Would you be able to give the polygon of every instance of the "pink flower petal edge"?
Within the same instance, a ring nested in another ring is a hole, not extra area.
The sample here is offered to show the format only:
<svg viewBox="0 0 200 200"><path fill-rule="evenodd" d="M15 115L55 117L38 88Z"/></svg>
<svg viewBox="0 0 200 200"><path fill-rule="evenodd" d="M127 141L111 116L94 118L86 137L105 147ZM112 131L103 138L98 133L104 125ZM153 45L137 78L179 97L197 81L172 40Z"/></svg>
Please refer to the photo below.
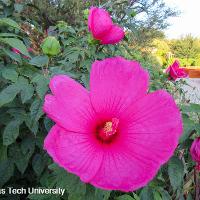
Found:
<svg viewBox="0 0 200 200"><path fill-rule="evenodd" d="M102 37L100 38L101 44L115 44L117 43L124 38L125 34L122 28L116 25L113 25L111 29L109 30L107 34L106 34Z"/></svg>
<svg viewBox="0 0 200 200"><path fill-rule="evenodd" d="M132 191L144 186L153 179L162 164L166 162L173 154L183 129L181 115L179 110L170 94L163 90L159 90L152 93L147 93L148 87L148 73L140 66L138 62L127 60L121 57L117 57L93 62L90 78L90 91L86 90L78 83L64 75L57 75L51 81L50 85L53 95L47 95L44 104L44 110L50 118L56 122L45 139L44 147L55 162L68 171L79 176L82 181L103 189L110 190Z"/></svg>

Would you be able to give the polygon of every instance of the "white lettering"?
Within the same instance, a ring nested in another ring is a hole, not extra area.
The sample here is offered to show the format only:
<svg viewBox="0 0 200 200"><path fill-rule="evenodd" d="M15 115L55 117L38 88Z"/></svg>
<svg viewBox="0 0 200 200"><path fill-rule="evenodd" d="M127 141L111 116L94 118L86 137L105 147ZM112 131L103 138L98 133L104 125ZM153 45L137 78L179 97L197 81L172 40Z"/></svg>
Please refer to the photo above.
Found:
<svg viewBox="0 0 200 200"><path fill-rule="evenodd" d="M63 196L65 192L65 189L57 188L53 189L41 188L28 188L28 194L57 194Z"/></svg>
<svg viewBox="0 0 200 200"><path fill-rule="evenodd" d="M18 188L8 187L8 190L9 194L16 194L14 195L19 194L26 194L26 189L24 188Z"/></svg>
<svg viewBox="0 0 200 200"><path fill-rule="evenodd" d="M6 189L0 189L0 194L4 195L6 193Z"/></svg>

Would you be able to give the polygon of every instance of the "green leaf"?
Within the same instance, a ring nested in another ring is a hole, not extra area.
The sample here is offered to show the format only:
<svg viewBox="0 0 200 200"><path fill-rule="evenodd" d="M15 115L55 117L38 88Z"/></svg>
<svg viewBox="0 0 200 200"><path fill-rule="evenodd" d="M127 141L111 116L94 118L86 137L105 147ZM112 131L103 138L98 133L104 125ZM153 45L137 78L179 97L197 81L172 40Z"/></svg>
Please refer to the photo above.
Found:
<svg viewBox="0 0 200 200"><path fill-rule="evenodd" d="M4 146L1 142L0 144L0 162L7 160L7 146Z"/></svg>
<svg viewBox="0 0 200 200"><path fill-rule="evenodd" d="M4 160L6 161L0 162L0 187L2 187L12 176L14 171L14 167L13 162L9 160Z"/></svg>
<svg viewBox="0 0 200 200"><path fill-rule="evenodd" d="M162 196L162 200L171 200L171 198L169 194L166 190L162 189L160 192L161 196Z"/></svg>
<svg viewBox="0 0 200 200"><path fill-rule="evenodd" d="M180 139L180 143L183 143L189 136L192 131L193 130L195 129L195 125L193 120L190 119L187 115L183 115L183 119L184 131Z"/></svg>
<svg viewBox="0 0 200 200"><path fill-rule="evenodd" d="M159 192L155 190L153 191L154 199L155 200L162 200L162 198Z"/></svg>
<svg viewBox="0 0 200 200"><path fill-rule="evenodd" d="M13 52L9 50L5 49L4 48L4 53L11 58L11 59L16 61L20 63L21 65L22 61L21 56L20 55Z"/></svg>
<svg viewBox="0 0 200 200"><path fill-rule="evenodd" d="M11 33L0 33L0 37L10 37L21 38L21 36Z"/></svg>
<svg viewBox="0 0 200 200"><path fill-rule="evenodd" d="M29 129L35 134L37 133L38 127L38 121L41 117L43 114L42 108L43 104L41 100L39 99L35 99L31 105L30 110L29 116L28 117L25 122Z"/></svg>
<svg viewBox="0 0 200 200"><path fill-rule="evenodd" d="M3 68L2 73L3 78L8 79L6 80L11 80L12 82L16 82L18 78L18 74L15 69L11 68Z"/></svg>
<svg viewBox="0 0 200 200"><path fill-rule="evenodd" d="M20 90L17 86L16 84L11 84L13 85L10 85L4 89L0 92L0 107L6 104L11 102L12 101L13 101L16 96L20 91Z"/></svg>
<svg viewBox="0 0 200 200"><path fill-rule="evenodd" d="M36 176L40 176L43 171L45 167L45 163L41 155L40 154L36 154L33 159L32 164L32 165L34 172L38 175Z"/></svg>
<svg viewBox="0 0 200 200"><path fill-rule="evenodd" d="M132 193L135 200L140 200L140 198L137 194L133 193Z"/></svg>
<svg viewBox="0 0 200 200"><path fill-rule="evenodd" d="M30 85L28 81L26 78L20 76L17 82L18 86L20 89L22 103L24 103L32 97L34 93L34 88L31 83Z"/></svg>
<svg viewBox="0 0 200 200"><path fill-rule="evenodd" d="M185 105L181 107L182 112L187 112L185 113L190 112L200 113L200 104L189 103L191 104L186 106L187 105Z"/></svg>
<svg viewBox="0 0 200 200"><path fill-rule="evenodd" d="M30 97L32 97L34 93L34 89L32 85L30 84L25 84L27 85L23 85L23 87L21 91L21 95L22 103L24 103L28 100L32 98Z"/></svg>
<svg viewBox="0 0 200 200"><path fill-rule="evenodd" d="M23 75L23 76L31 79L38 73L38 69L31 65L21 65L23 66L18 66L18 68L19 74Z"/></svg>
<svg viewBox="0 0 200 200"><path fill-rule="evenodd" d="M81 78L81 80L86 88L89 88L89 75L87 74L83 74Z"/></svg>
<svg viewBox="0 0 200 200"><path fill-rule="evenodd" d="M82 196L81 200L108 200L110 196L111 191L102 190L94 187L91 185L87 184L86 187L86 191L84 196Z"/></svg>
<svg viewBox="0 0 200 200"><path fill-rule="evenodd" d="M54 124L54 122L47 117L44 118L44 123L45 129L49 132L52 127Z"/></svg>
<svg viewBox="0 0 200 200"><path fill-rule="evenodd" d="M169 162L168 165L168 173L171 185L172 185L173 189L174 190L175 190L182 186L181 185L183 180L184 172L184 166L181 160L176 157L172 157Z"/></svg>
<svg viewBox="0 0 200 200"><path fill-rule="evenodd" d="M52 164L52 165L48 167L52 170L53 170L54 179L56 187L65 188L67 189L67 191L69 194L68 200L80 200L85 196L86 192L86 185L80 181L80 179L76 176L72 174L67 173L65 170L59 167L55 164Z"/></svg>
<svg viewBox="0 0 200 200"><path fill-rule="evenodd" d="M44 97L44 96L48 90L49 79L44 76L40 74L39 74L33 78L32 81L34 83L36 83L36 90L40 98L43 99Z"/></svg>
<svg viewBox="0 0 200 200"><path fill-rule="evenodd" d="M5 128L3 132L3 144L7 146L13 143L13 141L14 143L19 134L19 127L22 122L20 121L22 120L12 120L14 121L10 121Z"/></svg>
<svg viewBox="0 0 200 200"><path fill-rule="evenodd" d="M44 55L45 56L37 56L33 58L29 61L29 64L39 67L42 67L48 64L49 60L48 56Z"/></svg>
<svg viewBox="0 0 200 200"><path fill-rule="evenodd" d="M14 38L0 38L0 42L1 42L5 43L14 48L16 48L23 54L29 57L30 57L30 56L25 45L24 44L21 40Z"/></svg>
<svg viewBox="0 0 200 200"><path fill-rule="evenodd" d="M42 194L30 194L29 196L28 194L28 199L33 200L60 200L61 198L57 195Z"/></svg>
<svg viewBox="0 0 200 200"><path fill-rule="evenodd" d="M43 114L42 108L43 104L41 100L40 99L36 99L31 105L30 109L31 113L31 118L35 120L36 121L38 121Z"/></svg>
<svg viewBox="0 0 200 200"><path fill-rule="evenodd" d="M141 200L154 200L154 197L152 189L148 186L144 187L146 188L143 188L140 194L140 196Z"/></svg>
<svg viewBox="0 0 200 200"><path fill-rule="evenodd" d="M96 199L95 194L95 188L92 186L88 184L86 186L86 192L84 196L81 200L96 200L95 197Z"/></svg>
<svg viewBox="0 0 200 200"><path fill-rule="evenodd" d="M16 165L18 170L23 174L25 171L28 165L29 159L31 157L26 157L22 152L19 146L20 145L15 144L13 146L12 144L10 148L9 149L9 154L10 156L8 157L12 158L12 160Z"/></svg>
<svg viewBox="0 0 200 200"><path fill-rule="evenodd" d="M133 9L132 12L130 14L131 17L135 17L137 14Z"/></svg>
<svg viewBox="0 0 200 200"><path fill-rule="evenodd" d="M30 137L27 137L23 139L21 143L21 151L23 155L27 158L30 158L34 152L35 147L35 143L34 139Z"/></svg>
<svg viewBox="0 0 200 200"><path fill-rule="evenodd" d="M14 107L15 108L11 108L7 110L7 114L8 112L9 114L10 115L14 118L18 120L21 120L22 122L25 121L25 120L27 117L26 111L22 108L18 108Z"/></svg>
<svg viewBox="0 0 200 200"><path fill-rule="evenodd" d="M118 197L117 196L116 200L133 200L135 199L130 196L126 194L123 195Z"/></svg>
<svg viewBox="0 0 200 200"><path fill-rule="evenodd" d="M27 126L31 131L33 133L36 135L38 131L39 126L39 122L34 120L31 116L30 114L29 114L25 122Z"/></svg>
<svg viewBox="0 0 200 200"><path fill-rule="evenodd" d="M13 20L9 18L0 18L0 26L3 25L11 26L11 27L15 28L20 29L20 26Z"/></svg>
<svg viewBox="0 0 200 200"><path fill-rule="evenodd" d="M100 200L108 200L110 196L111 191L108 191L95 188L95 199Z"/></svg>
<svg viewBox="0 0 200 200"><path fill-rule="evenodd" d="M2 107L1 109L0 107L0 121L1 125L5 125L9 122L8 121L12 120L12 118L7 111L7 108L6 107ZM0 130L2 130L1 128Z"/></svg>

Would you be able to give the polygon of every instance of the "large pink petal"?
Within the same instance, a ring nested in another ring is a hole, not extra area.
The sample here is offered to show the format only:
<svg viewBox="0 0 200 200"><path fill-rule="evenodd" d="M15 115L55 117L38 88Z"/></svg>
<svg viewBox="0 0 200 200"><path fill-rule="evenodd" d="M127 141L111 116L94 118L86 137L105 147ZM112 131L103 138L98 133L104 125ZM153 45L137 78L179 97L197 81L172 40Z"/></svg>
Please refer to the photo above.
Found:
<svg viewBox="0 0 200 200"><path fill-rule="evenodd" d="M81 85L70 78L64 75L57 75L52 78L50 82L50 88L53 94L54 95L46 95L43 110L47 113L48 117L55 121L58 124L68 130L76 132L85 132L87 133L91 131L93 122L91 122L95 120L93 109L91 105L88 91Z"/></svg>
<svg viewBox="0 0 200 200"><path fill-rule="evenodd" d="M68 171L77 175L80 176L81 180L85 182L89 182L95 176L99 169L101 165L103 156L103 150L99 149L98 145L94 140L94 139L90 134L86 134L76 133L70 132L63 129L56 124L50 131L46 138L44 142L44 148L51 156L55 162Z"/></svg>
<svg viewBox="0 0 200 200"><path fill-rule="evenodd" d="M104 152L104 155L101 167L93 178L90 182L93 185L100 188L110 190L118 190L127 192L135 190L147 184L155 175L158 169L158 165L154 161L149 159L149 160L145 159L139 155L135 155L133 151L128 149L128 146L123 142L116 148L111 148Z"/></svg>
<svg viewBox="0 0 200 200"><path fill-rule="evenodd" d="M166 162L172 155L178 143L178 140L182 132L182 122L180 113L172 97L166 91L158 91L147 95L130 106L123 114L119 123L121 124L119 132L120 137L116 144L112 145L108 151L105 151L104 158L100 169L96 175L92 180L91 183L96 186L105 189L114 189L126 191L132 191L146 185L156 174L161 165Z"/></svg>
<svg viewBox="0 0 200 200"><path fill-rule="evenodd" d="M113 25L111 29L102 37L101 37L100 41L101 39L101 44L115 44L119 42L123 39L125 34L122 28L116 25Z"/></svg>
<svg viewBox="0 0 200 200"><path fill-rule="evenodd" d="M122 122L124 130L124 137L126 137L126 141L131 144L130 146L134 154L139 155L148 161L149 160L154 160L158 166L168 161L168 159L172 156L174 151L178 144L178 141L181 135L183 130L183 126L180 112L173 98L170 94L163 90L160 90L149 94L145 97L141 99L130 107L124 114Z"/></svg>
<svg viewBox="0 0 200 200"><path fill-rule="evenodd" d="M112 20L109 14L106 10L95 7L92 7L89 12L88 23L88 27L90 32L91 31L93 36L95 39L99 39L109 31L112 27Z"/></svg>
<svg viewBox="0 0 200 200"><path fill-rule="evenodd" d="M179 138L182 133L182 121L180 112L173 98L170 94L163 90L159 90L149 94L132 105L127 110L122 118L124 131L128 133L127 135L128 139L131 138L135 141L139 142L140 145L149 145L148 151L155 149L155 154L161 154L160 157L165 156L165 153L161 150L172 153L176 147L178 143ZM169 154L167 158L164 157L163 160L160 160L161 163L165 162L170 156ZM154 156L154 154L151 155Z"/></svg>
<svg viewBox="0 0 200 200"><path fill-rule="evenodd" d="M125 59L121 57L115 57L113 58L108 58L101 61L95 61L92 66L90 81L91 98L92 104L96 112L106 114L110 114L114 117L118 117L118 114L124 110L129 105L135 101L142 97L147 93L149 77L148 73L142 68L138 62L134 61L130 61Z"/></svg>
<svg viewBox="0 0 200 200"><path fill-rule="evenodd" d="M155 174L157 172L150 169L157 169L156 163L151 160L147 161L137 155L132 154L132 152L128 150L127 144L123 142L119 145L105 145L101 144L93 137L94 135L69 132L65 130L57 125L55 125L50 131L46 138L44 142L44 148L53 159L58 165L64 168L69 172L78 175L83 182L91 183L92 184L103 189L109 189L126 191L130 191L140 187L147 183ZM145 170L149 171L149 173L144 173Z"/></svg>

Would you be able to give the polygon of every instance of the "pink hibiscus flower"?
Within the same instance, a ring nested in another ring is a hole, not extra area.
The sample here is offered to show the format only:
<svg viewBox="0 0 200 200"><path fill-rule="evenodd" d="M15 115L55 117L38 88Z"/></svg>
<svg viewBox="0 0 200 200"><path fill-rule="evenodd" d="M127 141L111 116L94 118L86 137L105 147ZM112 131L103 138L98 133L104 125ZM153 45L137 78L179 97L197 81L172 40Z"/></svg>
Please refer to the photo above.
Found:
<svg viewBox="0 0 200 200"><path fill-rule="evenodd" d="M127 191L132 191L146 185L155 176L161 165L167 161L172 155L178 143L178 140L182 132L182 122L180 113L171 95L162 89L152 93L147 93L149 81L149 74L135 61L130 61L120 57L114 57L105 59L101 61L96 61L93 63L90 77L90 92L78 83L72 79L64 75L58 75L53 77L50 82L50 87L52 94L46 95L43 109L52 120L56 123L50 131L45 140L44 147L51 156L55 162L68 171L77 175L82 181L103 189Z"/></svg>
<svg viewBox="0 0 200 200"><path fill-rule="evenodd" d="M170 79L174 79L175 80L178 78L184 78L188 76L188 73L186 72L184 68L180 68L180 64L178 60L175 60L173 64L168 67L168 68L164 71L170 75Z"/></svg>
<svg viewBox="0 0 200 200"><path fill-rule="evenodd" d="M115 44L121 41L124 37L124 32L122 28L117 25L113 24L112 20L109 14L106 10L95 7L91 7L93 8L90 8L88 20L88 26L89 30L92 34L95 39L100 41L101 44Z"/></svg>
<svg viewBox="0 0 200 200"><path fill-rule="evenodd" d="M190 149L190 151L192 158L196 163L196 169L200 171L200 137L198 137L198 138L194 140Z"/></svg>

